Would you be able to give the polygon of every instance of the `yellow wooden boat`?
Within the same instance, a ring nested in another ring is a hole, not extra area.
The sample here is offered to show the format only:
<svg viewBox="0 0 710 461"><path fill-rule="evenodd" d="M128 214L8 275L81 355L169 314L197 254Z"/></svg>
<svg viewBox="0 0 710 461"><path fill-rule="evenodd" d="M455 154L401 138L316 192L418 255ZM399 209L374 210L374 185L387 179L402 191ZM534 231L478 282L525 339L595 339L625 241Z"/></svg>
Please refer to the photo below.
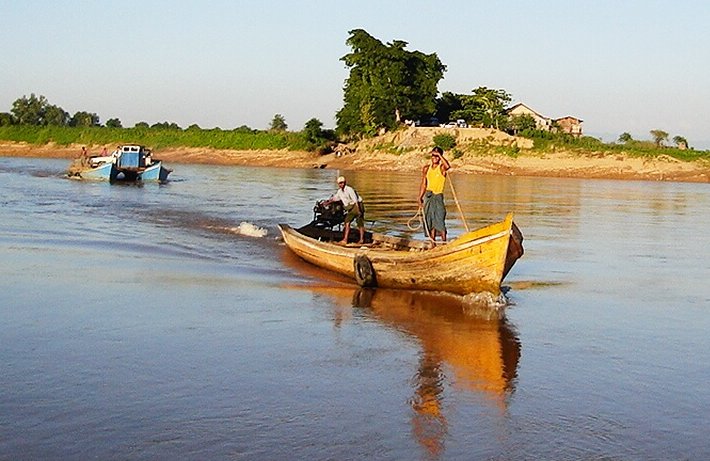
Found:
<svg viewBox="0 0 710 461"><path fill-rule="evenodd" d="M434 246L431 242L410 240L368 232L364 244L354 244L340 245L333 242L338 240L343 234L310 224L296 230L285 224L279 225L286 246L302 259L320 267L339 273L354 279L361 286L450 292L462 295L481 292L488 292L499 295L502 281L513 265L523 254L523 236L513 221L513 216L510 212L503 221L466 233L447 243ZM358 234L356 229L350 234Z"/></svg>

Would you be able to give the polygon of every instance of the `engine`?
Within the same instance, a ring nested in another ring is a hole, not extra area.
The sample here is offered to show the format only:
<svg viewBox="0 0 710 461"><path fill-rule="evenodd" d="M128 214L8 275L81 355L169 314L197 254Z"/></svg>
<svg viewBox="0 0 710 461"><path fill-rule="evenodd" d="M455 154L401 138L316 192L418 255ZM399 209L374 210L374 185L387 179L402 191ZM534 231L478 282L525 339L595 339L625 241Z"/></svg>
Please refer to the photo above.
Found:
<svg viewBox="0 0 710 461"><path fill-rule="evenodd" d="M312 224L318 227L331 228L343 223L345 216L342 202L338 201L325 204L325 200L317 201L314 207L314 216Z"/></svg>

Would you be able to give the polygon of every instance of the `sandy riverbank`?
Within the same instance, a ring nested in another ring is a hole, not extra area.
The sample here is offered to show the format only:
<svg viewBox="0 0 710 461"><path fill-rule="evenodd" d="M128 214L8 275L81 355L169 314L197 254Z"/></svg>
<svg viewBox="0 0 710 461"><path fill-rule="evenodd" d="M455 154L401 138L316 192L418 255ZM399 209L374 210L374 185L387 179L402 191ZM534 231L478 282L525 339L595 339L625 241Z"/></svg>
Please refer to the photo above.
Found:
<svg viewBox="0 0 710 461"><path fill-rule="evenodd" d="M684 162L668 156L660 156L654 159L646 159L617 154L590 153L585 155L560 152L540 154L527 149L521 149L520 154L515 156L467 153L459 159L450 159L455 172L470 174L480 174L640 180L691 182L710 182L710 161ZM428 147L431 143L424 142L420 145L410 145L399 153L391 153L376 149L372 143L357 146L353 152L338 156L334 154L322 155L306 152L281 150L261 151L220 150L203 148L175 148L154 150L154 157L162 159L168 165L185 164L242 165L299 168L327 168L349 170L380 170L418 171L427 160ZM0 146L0 156L59 158L74 159L80 151L81 145L59 146L50 144L42 146L4 142ZM90 152L98 155L104 146L87 146Z"/></svg>

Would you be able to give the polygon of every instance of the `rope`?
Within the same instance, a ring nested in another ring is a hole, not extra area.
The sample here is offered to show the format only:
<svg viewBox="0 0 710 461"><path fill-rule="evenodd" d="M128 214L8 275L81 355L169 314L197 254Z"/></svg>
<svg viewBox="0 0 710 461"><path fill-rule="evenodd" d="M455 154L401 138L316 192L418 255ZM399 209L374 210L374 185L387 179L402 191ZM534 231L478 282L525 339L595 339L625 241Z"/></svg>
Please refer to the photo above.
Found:
<svg viewBox="0 0 710 461"><path fill-rule="evenodd" d="M422 212L422 207L420 206L417 211L415 215L410 218L407 222L407 226L409 230L414 231L416 231L422 228L422 224L423 222L421 214ZM418 223L416 227L412 227L411 222L417 218L418 222Z"/></svg>
<svg viewBox="0 0 710 461"><path fill-rule="evenodd" d="M452 193L454 199L458 210L460 214L465 228L468 233L470 230L467 223L463 212L460 205L453 185L453 182L450 171L451 170L447 171L449 178L448 177Z"/></svg>
<svg viewBox="0 0 710 461"><path fill-rule="evenodd" d="M413 216L407 221L407 225L410 230L415 231L420 230L423 225L426 235L427 239L433 242L436 242L431 237L426 221L423 216L423 209L420 205L415 215ZM419 223L416 227L412 227L411 222L418 218Z"/></svg>

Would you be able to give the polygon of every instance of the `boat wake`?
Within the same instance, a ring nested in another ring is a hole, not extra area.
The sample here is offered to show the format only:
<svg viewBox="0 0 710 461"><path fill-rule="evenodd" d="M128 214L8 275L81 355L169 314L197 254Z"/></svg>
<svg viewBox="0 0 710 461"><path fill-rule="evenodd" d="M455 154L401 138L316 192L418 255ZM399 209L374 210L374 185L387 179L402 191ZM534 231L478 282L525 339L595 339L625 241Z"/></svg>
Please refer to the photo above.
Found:
<svg viewBox="0 0 710 461"><path fill-rule="evenodd" d="M257 226L251 223L247 222L241 222L239 226L230 228L230 231L236 234L257 238L262 238L266 236L268 232L266 229Z"/></svg>
<svg viewBox="0 0 710 461"><path fill-rule="evenodd" d="M498 317L504 315L505 309L509 304L508 300L503 293L497 295L487 292L482 292L480 293L472 293L462 296L464 311L469 314L481 315L481 313L485 313L489 316Z"/></svg>

